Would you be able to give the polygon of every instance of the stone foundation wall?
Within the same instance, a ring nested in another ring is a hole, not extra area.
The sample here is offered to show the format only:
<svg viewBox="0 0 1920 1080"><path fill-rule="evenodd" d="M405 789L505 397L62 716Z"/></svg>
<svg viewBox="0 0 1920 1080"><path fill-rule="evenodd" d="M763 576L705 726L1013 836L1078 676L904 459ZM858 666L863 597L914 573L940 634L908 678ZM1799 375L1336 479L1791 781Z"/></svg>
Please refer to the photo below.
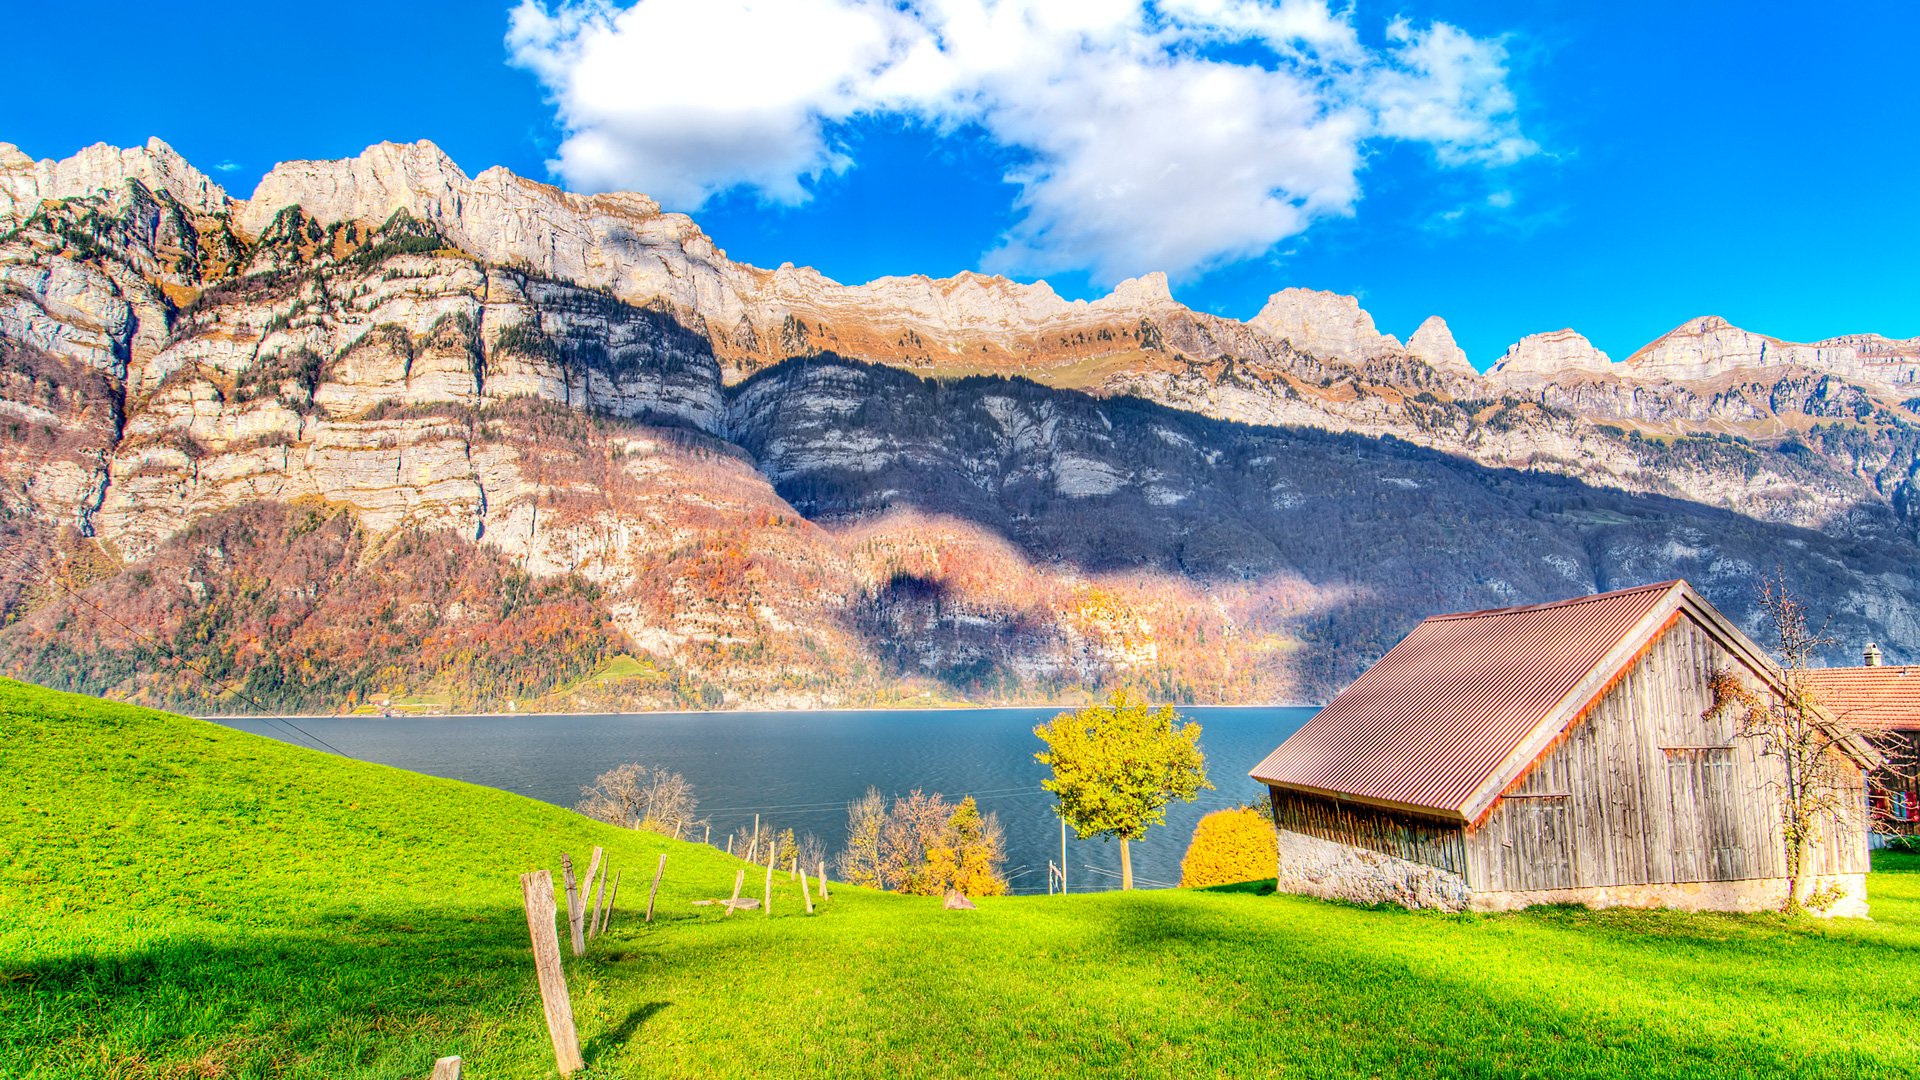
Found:
<svg viewBox="0 0 1920 1080"><path fill-rule="evenodd" d="M1598 909L1615 907L1664 908L1688 911L1778 911L1787 895L1785 878L1731 881L1625 885L1555 890L1473 892L1469 902L1470 910L1490 912L1509 911L1542 904L1578 904ZM1823 910L1808 910L1829 917L1868 917L1864 874L1824 876L1803 886L1803 901L1822 889L1838 888L1839 897Z"/></svg>
<svg viewBox="0 0 1920 1080"><path fill-rule="evenodd" d="M1576 904L1598 909L1621 907L1746 912L1779 910L1786 896L1786 881L1782 878L1732 881L1646 884L1531 891L1473 891L1463 877L1435 867L1283 829L1277 832L1277 886L1280 891L1359 903L1392 903L1415 909L1428 908L1450 911L1500 912L1547 904ZM1814 898L1816 893L1839 894L1822 910L1808 909L1825 917L1868 917L1865 874L1824 875L1803 885L1803 902Z"/></svg>
<svg viewBox="0 0 1920 1080"><path fill-rule="evenodd" d="M1282 829L1278 831L1277 887L1281 890L1326 899L1336 899L1362 903L1393 903L1412 908L1432 908L1450 911L1466 910L1473 896L1464 879L1439 868Z"/></svg>

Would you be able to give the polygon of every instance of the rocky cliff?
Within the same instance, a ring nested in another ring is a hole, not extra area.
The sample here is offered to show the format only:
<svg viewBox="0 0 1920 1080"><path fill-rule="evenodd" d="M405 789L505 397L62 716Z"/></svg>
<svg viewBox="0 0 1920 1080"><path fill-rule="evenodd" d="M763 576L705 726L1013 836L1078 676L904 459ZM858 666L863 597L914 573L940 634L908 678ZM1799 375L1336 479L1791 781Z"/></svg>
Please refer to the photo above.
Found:
<svg viewBox="0 0 1920 1080"><path fill-rule="evenodd" d="M1779 566L1834 617L1840 638L1875 637L1896 656L1920 644L1918 345L1866 335L1798 346L1697 319L1617 363L1570 330L1527 338L1480 376L1436 316L1400 344L1348 296L1286 288L1246 323L1187 310L1153 274L1090 303L979 274L839 285L808 269L735 264L690 220L637 195L579 196L493 169L469 178L431 144L377 146L351 161L285 163L237 200L158 142L38 163L0 143L0 665L38 680L192 707L331 707L367 699L420 697L459 706L807 705L961 696L982 700L1057 698L1117 684L1199 702L1322 698L1431 610L1524 602L1682 574L1749 620L1754 574Z"/></svg>

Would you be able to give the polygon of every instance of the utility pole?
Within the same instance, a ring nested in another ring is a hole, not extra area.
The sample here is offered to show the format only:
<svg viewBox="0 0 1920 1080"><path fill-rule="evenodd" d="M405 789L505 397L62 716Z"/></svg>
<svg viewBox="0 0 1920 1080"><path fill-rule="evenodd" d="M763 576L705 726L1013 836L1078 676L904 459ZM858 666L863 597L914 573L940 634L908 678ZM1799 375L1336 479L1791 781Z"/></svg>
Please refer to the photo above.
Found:
<svg viewBox="0 0 1920 1080"><path fill-rule="evenodd" d="M1060 823L1061 831L1061 853L1060 866L1061 894L1065 895L1067 891L1066 884L1066 871L1067 865L1066 856L1067 842L1066 823L1063 816Z"/></svg>

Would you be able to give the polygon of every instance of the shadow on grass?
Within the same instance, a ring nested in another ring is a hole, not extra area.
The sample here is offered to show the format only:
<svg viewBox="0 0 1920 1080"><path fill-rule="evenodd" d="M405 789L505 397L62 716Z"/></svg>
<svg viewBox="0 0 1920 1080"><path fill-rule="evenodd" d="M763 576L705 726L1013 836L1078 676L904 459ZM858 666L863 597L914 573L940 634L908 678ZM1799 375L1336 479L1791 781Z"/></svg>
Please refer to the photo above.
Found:
<svg viewBox="0 0 1920 1080"><path fill-rule="evenodd" d="M640 1026L653 1016L668 1007L669 1002L650 1002L636 1007L617 1025L589 1040L583 1051L583 1056L591 1063L596 1062L606 1053L624 1046L631 1038Z"/></svg>
<svg viewBox="0 0 1920 1080"><path fill-rule="evenodd" d="M1836 990L1825 980L1799 977L1807 965L1842 972L1867 972L1862 952L1883 942L1811 941L1780 934L1769 916L1549 911L1500 916L1455 916L1393 907L1380 912L1314 901L1339 915L1343 934L1321 933L1330 921L1308 917L1297 932L1252 933L1230 907L1180 911L1143 906L1110 908L1111 941L1121 951L1177 980L1182 968L1206 988L1232 984L1248 1004L1241 1019L1285 1016L1291 1023L1261 1036L1312 1050L1305 1059L1337 1063L1337 1072L1502 1076L1519 1060L1550 1076L1898 1075L1914 1058L1912 1046L1873 1045L1840 1038L1805 1038L1793 1029L1733 1037L1714 1024L1691 1027L1675 1018L1724 1014L1752 993L1772 993L1786 1016L1817 1016ZM1867 1006L1834 1021L1836 1027L1885 1019L1885 1010ZM1264 883L1242 883L1198 892L1257 894ZM1516 943L1502 930L1530 924L1538 933ZM1347 1038L1354 1017L1366 1018L1368 1040ZM1694 940L1672 940L1690 928L1706 931ZM1883 983L1898 982L1898 956Z"/></svg>
<svg viewBox="0 0 1920 1080"><path fill-rule="evenodd" d="M205 1045L231 1043L243 1047L225 1066L237 1075L278 1074L286 1059L302 1059L306 1075L370 1077L404 1074L447 1053L513 1055L544 1043L545 1036L524 912L516 908L475 908L455 911L320 912L301 924L252 928L233 926L116 946L109 938L79 952L0 963L0 1018L29 1018L25 1027L0 1020L0 1075L10 1055L27 1051L53 1068L85 1073L87 1061L142 1062L160 1072L193 1059ZM588 1042L603 1052L624 1043L664 1002L636 1007L622 1023ZM505 1031L474 1044L471 1031L480 1019L504 1020ZM571 982L583 961L565 960ZM590 948L588 962L603 960Z"/></svg>
<svg viewBox="0 0 1920 1080"><path fill-rule="evenodd" d="M1276 883L1274 879L1264 879L1202 887L1194 891L1209 893L1268 895L1275 891Z"/></svg>

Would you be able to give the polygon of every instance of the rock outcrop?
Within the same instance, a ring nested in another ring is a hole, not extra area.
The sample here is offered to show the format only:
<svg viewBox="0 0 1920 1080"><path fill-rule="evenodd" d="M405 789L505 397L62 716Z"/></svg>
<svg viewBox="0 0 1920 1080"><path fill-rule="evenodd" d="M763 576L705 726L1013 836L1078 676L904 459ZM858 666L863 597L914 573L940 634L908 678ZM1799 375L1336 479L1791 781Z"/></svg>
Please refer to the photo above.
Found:
<svg viewBox="0 0 1920 1080"><path fill-rule="evenodd" d="M0 233L27 219L42 201L78 197L117 189L132 180L155 192L169 194L183 205L201 213L216 214L227 211L229 200L223 189L158 138L150 138L143 148L120 149L97 143L64 160L34 160L12 144L0 142Z"/></svg>
<svg viewBox="0 0 1920 1080"><path fill-rule="evenodd" d="M1325 358L1353 363L1401 350L1398 339L1378 332L1371 315L1362 309L1355 297L1304 288L1287 288L1274 294L1247 325L1303 351Z"/></svg>
<svg viewBox="0 0 1920 1080"><path fill-rule="evenodd" d="M1784 367L1797 367L1836 375L1862 384L1910 396L1920 393L1920 338L1898 341L1875 335L1856 335L1807 344L1786 342L1735 327L1722 318L1711 316L1690 320L1633 353L1623 365L1635 378L1681 383L1710 381L1737 371Z"/></svg>
<svg viewBox="0 0 1920 1080"><path fill-rule="evenodd" d="M1557 331L1529 335L1516 342L1489 371L1489 377L1497 381L1521 384L1549 380L1569 375L1616 375L1616 367L1607 354L1593 346L1587 338L1570 328Z"/></svg>
<svg viewBox="0 0 1920 1080"><path fill-rule="evenodd" d="M1465 352L1456 342L1446 322L1440 316L1431 316L1423 322L1407 342L1407 351L1424 360L1438 370L1462 377L1471 377L1475 372Z"/></svg>

